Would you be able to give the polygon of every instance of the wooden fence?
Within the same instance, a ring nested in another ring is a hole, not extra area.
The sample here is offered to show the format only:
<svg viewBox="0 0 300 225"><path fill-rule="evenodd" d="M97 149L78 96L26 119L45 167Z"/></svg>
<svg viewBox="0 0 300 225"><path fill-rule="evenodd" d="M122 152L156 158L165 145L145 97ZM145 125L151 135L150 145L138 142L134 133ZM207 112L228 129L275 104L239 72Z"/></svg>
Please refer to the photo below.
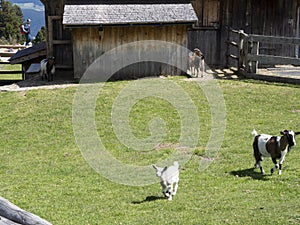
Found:
<svg viewBox="0 0 300 225"><path fill-rule="evenodd" d="M226 44L227 44L226 55L226 67L229 68L233 69L233 70L238 68L239 54L239 31L231 29L228 29L228 34Z"/></svg>
<svg viewBox="0 0 300 225"><path fill-rule="evenodd" d="M6 60L2 60L4 59L7 59L14 55L16 53L16 49L22 49L26 48L26 46L10 45L0 45L0 49L6 51L0 51L0 59L1 57L0 64L0 81L1 79L1 75L14 74L22 74L22 80L26 79L25 78L25 74L22 67L22 70L7 70L2 68L6 65L10 64L10 62Z"/></svg>
<svg viewBox="0 0 300 225"><path fill-rule="evenodd" d="M227 67L232 67L232 60L235 60L238 72L240 74L246 75L247 74L253 74L257 73L258 65L285 65L292 64L290 65L300 66L300 59L295 57L291 57L274 55L264 54L260 54L260 44L269 44L273 45L280 44L289 47L294 46L295 50L299 48L300 42L300 38L286 37L269 36L249 34L244 33L242 30L234 30L230 29L228 32L226 61Z"/></svg>

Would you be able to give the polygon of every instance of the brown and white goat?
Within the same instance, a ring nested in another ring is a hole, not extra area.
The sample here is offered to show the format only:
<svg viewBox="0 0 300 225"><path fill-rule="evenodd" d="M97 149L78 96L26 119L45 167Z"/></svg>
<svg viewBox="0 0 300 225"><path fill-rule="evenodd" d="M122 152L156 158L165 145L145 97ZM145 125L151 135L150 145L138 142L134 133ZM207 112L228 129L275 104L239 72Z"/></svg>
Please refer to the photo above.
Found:
<svg viewBox="0 0 300 225"><path fill-rule="evenodd" d="M296 135L300 134L300 132L295 132L291 130L285 130L279 133L283 136L274 136L266 134L258 134L254 129L252 133L254 136L253 146L254 152L255 162L254 166L260 169L262 174L266 173L265 172L261 164L263 157L271 157L274 164L274 166L271 170L272 174L278 167L279 169L278 174L281 175L282 171L282 165L285 159L286 154L290 151L293 146L296 145L295 136ZM277 159L279 159L279 166L277 163Z"/></svg>
<svg viewBox="0 0 300 225"><path fill-rule="evenodd" d="M40 69L40 74L42 78L43 81L44 77L49 81L53 81L53 76L55 72L55 58L53 57L49 57L49 58L41 60L40 64L41 70Z"/></svg>
<svg viewBox="0 0 300 225"><path fill-rule="evenodd" d="M205 67L204 56L202 52L197 48L195 48L194 51L189 54L189 70L192 76L194 76L198 77L200 72L201 72L201 77L203 77L205 71Z"/></svg>

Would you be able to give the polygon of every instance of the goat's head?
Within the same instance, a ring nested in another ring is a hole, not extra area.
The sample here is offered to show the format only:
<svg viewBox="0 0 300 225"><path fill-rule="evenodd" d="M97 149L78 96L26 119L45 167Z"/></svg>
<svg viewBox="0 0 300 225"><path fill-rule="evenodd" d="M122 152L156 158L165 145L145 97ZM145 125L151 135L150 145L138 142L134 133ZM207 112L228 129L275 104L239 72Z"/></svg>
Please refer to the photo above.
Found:
<svg viewBox="0 0 300 225"><path fill-rule="evenodd" d="M196 48L194 50L195 55L196 55L202 59L204 59L204 56L200 49Z"/></svg>
<svg viewBox="0 0 300 225"><path fill-rule="evenodd" d="M51 56L53 57L49 57L48 60L49 65L54 65L55 63L55 57Z"/></svg>
<svg viewBox="0 0 300 225"><path fill-rule="evenodd" d="M152 167L153 165L153 167L156 171L156 175L157 177L161 177L164 171L166 171L168 167L167 166L163 167L157 167L157 166L153 164Z"/></svg>
<svg viewBox="0 0 300 225"><path fill-rule="evenodd" d="M290 148L296 145L295 136L299 134L300 134L300 132L295 132L291 130L283 130L285 131L281 131L280 134L284 136L282 137L285 137L288 143L288 150L292 149Z"/></svg>

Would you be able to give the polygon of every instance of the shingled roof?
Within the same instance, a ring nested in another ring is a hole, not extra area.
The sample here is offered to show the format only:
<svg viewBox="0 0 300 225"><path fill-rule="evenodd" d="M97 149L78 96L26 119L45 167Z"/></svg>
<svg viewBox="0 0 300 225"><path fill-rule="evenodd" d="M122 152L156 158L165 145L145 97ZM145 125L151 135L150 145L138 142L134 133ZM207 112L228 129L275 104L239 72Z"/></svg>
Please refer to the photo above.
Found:
<svg viewBox="0 0 300 225"><path fill-rule="evenodd" d="M190 2L194 0L65 0L65 4L73 5L77 5L96 4L138 4L175 4L192 3Z"/></svg>
<svg viewBox="0 0 300 225"><path fill-rule="evenodd" d="M13 55L9 60L11 64L15 64L30 60L38 57L45 56L46 54L46 44L45 42L41 42L41 43L34 45L31 47L21 50L20 50Z"/></svg>
<svg viewBox="0 0 300 225"><path fill-rule="evenodd" d="M194 23L198 19L191 3L187 3L185 4L113 4L74 4L75 5L69 4L65 5L63 19L63 24L69 26L92 25L113 25L136 24L142 24L185 23Z"/></svg>

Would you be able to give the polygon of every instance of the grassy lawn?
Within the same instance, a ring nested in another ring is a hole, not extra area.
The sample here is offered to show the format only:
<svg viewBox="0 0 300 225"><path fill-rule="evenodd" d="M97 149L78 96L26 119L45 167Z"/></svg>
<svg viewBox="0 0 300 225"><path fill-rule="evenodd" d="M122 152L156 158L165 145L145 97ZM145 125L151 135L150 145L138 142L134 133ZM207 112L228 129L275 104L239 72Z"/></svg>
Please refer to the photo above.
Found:
<svg viewBox="0 0 300 225"><path fill-rule="evenodd" d="M253 169L254 163L251 132L254 128L259 132L277 134L284 129L300 130L300 86L273 84L261 82L220 80L218 82L223 92L226 105L227 126L222 146L215 160L205 171L199 172L199 161L209 137L211 120L209 104L204 94L196 83L179 78L169 78L181 87L189 94L198 110L200 126L200 135L195 153L181 171L178 192L171 203L158 197L162 196L159 183L138 187L122 185L112 182L94 171L84 159L75 142L72 124L72 106L76 88L48 90L37 90L25 92L0 92L0 144L0 195L24 209L32 212L57 225L148 224L300 224L300 218L300 139L290 154L286 157L281 176L275 173L271 176L269 172L272 165L271 159L265 159L263 165L267 174L263 176L259 174L259 169ZM126 163L137 165L149 165L162 158L166 158L174 153L180 134L180 116L171 104L161 99L148 97L135 104L130 113L130 124L133 134L139 138L150 136L148 124L154 116L162 118L166 122L167 133L163 141L167 147L148 152L134 151L118 141L111 123L111 110L115 99L120 91L133 81L121 81L106 83L97 100L95 114L97 131L105 146L113 156Z"/></svg>
<svg viewBox="0 0 300 225"><path fill-rule="evenodd" d="M0 67L0 72L1 70L4 71L21 71L22 69L20 64L13 65L7 64L1 64ZM0 74L0 80L22 80L22 73L18 73L16 74Z"/></svg>

